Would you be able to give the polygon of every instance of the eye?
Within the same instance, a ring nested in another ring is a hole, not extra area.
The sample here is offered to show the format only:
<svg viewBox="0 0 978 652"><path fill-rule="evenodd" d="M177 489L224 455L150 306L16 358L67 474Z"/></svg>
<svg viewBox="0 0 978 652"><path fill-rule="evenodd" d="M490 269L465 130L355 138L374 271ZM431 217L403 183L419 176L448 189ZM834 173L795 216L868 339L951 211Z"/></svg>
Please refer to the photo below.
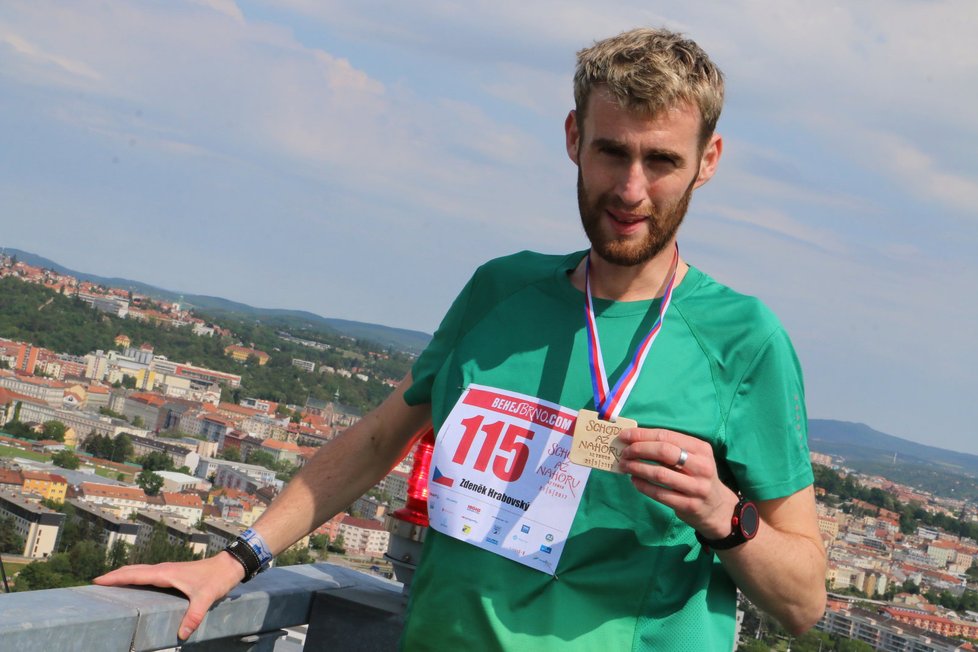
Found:
<svg viewBox="0 0 978 652"><path fill-rule="evenodd" d="M598 149L600 153L605 156L616 159L622 159L627 157L627 152L622 148L609 145L607 146L603 146Z"/></svg>
<svg viewBox="0 0 978 652"><path fill-rule="evenodd" d="M676 156L666 153L654 153L646 157L646 161L651 166L662 166L677 167L681 161Z"/></svg>

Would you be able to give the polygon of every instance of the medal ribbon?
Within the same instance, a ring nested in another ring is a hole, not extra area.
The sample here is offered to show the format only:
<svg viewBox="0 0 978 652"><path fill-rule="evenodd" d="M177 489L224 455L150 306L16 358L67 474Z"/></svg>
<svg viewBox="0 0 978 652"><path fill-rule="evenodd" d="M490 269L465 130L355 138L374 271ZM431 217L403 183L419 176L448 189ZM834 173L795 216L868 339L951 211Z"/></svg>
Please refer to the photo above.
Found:
<svg viewBox="0 0 978 652"><path fill-rule="evenodd" d="M593 306L590 282L590 251L587 257L585 268L585 306L588 347L588 358L594 395L594 403L601 419L615 421L634 386L648 354L661 329L665 315L671 301L679 259L679 251L677 243L671 266L671 272L659 308L657 317L649 332L638 346L631 361L613 388L609 391L609 385L604 365Z"/></svg>

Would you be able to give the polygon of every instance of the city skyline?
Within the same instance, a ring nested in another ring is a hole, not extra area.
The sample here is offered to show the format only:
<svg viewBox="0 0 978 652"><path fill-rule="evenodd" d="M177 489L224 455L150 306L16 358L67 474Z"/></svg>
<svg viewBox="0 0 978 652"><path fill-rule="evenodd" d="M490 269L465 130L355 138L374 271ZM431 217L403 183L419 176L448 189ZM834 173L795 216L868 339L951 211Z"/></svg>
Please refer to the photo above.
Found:
<svg viewBox="0 0 978 652"><path fill-rule="evenodd" d="M654 12L635 2L510 4L378 3L355 7L333 2L200 0L163 3L13 2L0 7L0 122L6 146L0 149L0 244L39 254L80 272L129 278L178 292L215 295L261 307L310 310L321 315L430 332L475 267L491 257L527 248L557 253L585 248L575 202L576 171L563 152L562 122L570 106L574 52L597 39L637 25L662 25L685 32L705 47L727 75L728 99L719 127L727 146L716 178L695 195L679 240L689 262L738 290L760 296L785 322L805 369L810 417L863 422L898 437L978 454L975 434L978 351L965 325L978 320L970 289L978 279L978 166L972 154L978 131L966 112L978 95L978 48L968 34L978 8L962 2L836 3L706 3Z"/></svg>

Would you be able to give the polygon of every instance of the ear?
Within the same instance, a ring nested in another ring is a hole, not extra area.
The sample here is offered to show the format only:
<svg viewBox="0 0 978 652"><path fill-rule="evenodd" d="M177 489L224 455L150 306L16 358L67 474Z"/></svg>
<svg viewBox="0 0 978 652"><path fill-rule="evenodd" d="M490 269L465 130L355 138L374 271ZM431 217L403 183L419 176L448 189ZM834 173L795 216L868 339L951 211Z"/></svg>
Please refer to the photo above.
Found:
<svg viewBox="0 0 978 652"><path fill-rule="evenodd" d="M579 155L580 133L577 123L577 116L575 110L571 110L568 115L565 121L565 127L566 147L568 156L575 164L579 165Z"/></svg>
<svg viewBox="0 0 978 652"><path fill-rule="evenodd" d="M698 188L703 185L712 178L717 168L723 149L723 143L722 138L718 133L714 133L711 137L702 154L699 169L699 173L693 188Z"/></svg>

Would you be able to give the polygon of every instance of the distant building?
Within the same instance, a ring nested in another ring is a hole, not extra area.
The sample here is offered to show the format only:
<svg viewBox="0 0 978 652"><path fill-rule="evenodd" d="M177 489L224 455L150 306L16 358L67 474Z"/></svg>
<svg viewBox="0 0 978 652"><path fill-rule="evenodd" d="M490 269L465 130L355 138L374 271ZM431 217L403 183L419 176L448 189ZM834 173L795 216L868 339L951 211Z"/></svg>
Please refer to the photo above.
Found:
<svg viewBox="0 0 978 652"><path fill-rule="evenodd" d="M0 386L23 396L34 398L52 407L60 408L63 404L65 391L68 387L65 383L33 376L19 375L7 370L0 370Z"/></svg>
<svg viewBox="0 0 978 652"><path fill-rule="evenodd" d="M253 348L237 345L230 345L224 348L225 355L229 356L234 360L240 362L246 362L249 358L253 357L257 360L259 365L262 366L266 364L271 356L267 353Z"/></svg>
<svg viewBox="0 0 978 652"><path fill-rule="evenodd" d="M208 518L203 523L203 531L209 536L207 554L209 556L216 554L221 551L235 539L239 535L244 531L245 527L238 523L225 519L216 519Z"/></svg>
<svg viewBox="0 0 978 652"><path fill-rule="evenodd" d="M77 499L70 499L66 501L75 508L75 518L87 523L94 528L99 542L105 546L107 555L117 540L129 545L135 545L138 532L137 524L127 519L119 518L115 513L103 509L96 505Z"/></svg>
<svg viewBox="0 0 978 652"><path fill-rule="evenodd" d="M21 474L23 478L23 493L38 495L45 499L57 502L64 502L67 489L67 480L62 476L57 474L37 471L22 471Z"/></svg>
<svg viewBox="0 0 978 652"><path fill-rule="evenodd" d="M295 465L298 463L298 457L301 451L299 447L293 443L271 439L267 439L261 445L261 450L271 454L276 462L286 462Z"/></svg>
<svg viewBox="0 0 978 652"><path fill-rule="evenodd" d="M88 482L83 482L79 488L79 499L89 504L112 510L120 518L127 518L148 506L148 498L143 489L134 487L111 485Z"/></svg>
<svg viewBox="0 0 978 652"><path fill-rule="evenodd" d="M382 557L388 548L390 534L381 522L373 520L362 519L346 516L340 521L339 533L343 538L344 546L349 553L378 557Z"/></svg>
<svg viewBox="0 0 978 652"><path fill-rule="evenodd" d="M167 492L206 491L210 490L211 484L207 481L195 476L173 471L153 471L164 480L162 491Z"/></svg>
<svg viewBox="0 0 978 652"><path fill-rule="evenodd" d="M292 359L291 364L295 367L307 372L312 373L315 371L315 363L313 362L300 359Z"/></svg>
<svg viewBox="0 0 978 652"><path fill-rule="evenodd" d="M79 291L77 297L97 310L123 318L127 317L129 310L129 302L123 298L114 296L93 294Z"/></svg>
<svg viewBox="0 0 978 652"><path fill-rule="evenodd" d="M29 375L34 373L37 365L40 349L30 343L18 342L0 338L0 360L8 364L10 369Z"/></svg>
<svg viewBox="0 0 978 652"><path fill-rule="evenodd" d="M65 519L65 515L28 500L16 494L0 491L0 516L10 517L14 522L14 528L18 535L24 539L24 548L20 555L34 559L45 558L55 551Z"/></svg>
<svg viewBox="0 0 978 652"><path fill-rule="evenodd" d="M186 526L173 518L147 511L140 511L136 517L136 522L139 528L136 545L137 548L142 548L149 544L154 528L161 523L166 531L168 539L171 544L183 544L188 546L194 554L206 555L209 541L209 535Z"/></svg>

